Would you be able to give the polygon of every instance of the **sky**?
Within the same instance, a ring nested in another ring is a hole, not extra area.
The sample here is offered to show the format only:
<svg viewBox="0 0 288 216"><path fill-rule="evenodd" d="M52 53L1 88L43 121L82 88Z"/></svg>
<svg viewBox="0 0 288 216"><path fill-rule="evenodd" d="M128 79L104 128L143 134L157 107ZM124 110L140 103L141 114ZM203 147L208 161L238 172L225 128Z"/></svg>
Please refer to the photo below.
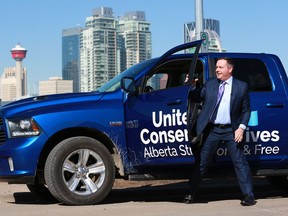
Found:
<svg viewBox="0 0 288 216"><path fill-rule="evenodd" d="M27 68L28 94L38 93L38 82L54 76L62 76L62 30L67 28L84 27L86 18L92 15L93 8L112 7L115 18L131 11L144 11L146 15L146 20L151 23L152 43L152 57L159 56L169 49L184 42L184 23L195 21L195 0L71 0L4 0L0 0L0 6L1 10L0 17L0 74L4 72L4 67L15 67L15 62L11 56L10 50L19 44L28 50L26 58L23 62L23 66ZM279 56L287 72L288 68L288 41L287 37L288 29L288 0L203 0L203 18L217 19L220 23L220 35L222 43L222 47L232 52L272 53Z"/></svg>

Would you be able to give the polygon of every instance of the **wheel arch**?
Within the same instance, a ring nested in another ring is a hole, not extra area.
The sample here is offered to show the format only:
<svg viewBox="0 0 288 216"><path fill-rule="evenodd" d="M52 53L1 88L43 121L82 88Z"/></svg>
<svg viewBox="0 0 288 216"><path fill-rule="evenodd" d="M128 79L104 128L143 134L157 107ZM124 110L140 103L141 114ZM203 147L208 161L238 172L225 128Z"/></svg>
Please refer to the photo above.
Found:
<svg viewBox="0 0 288 216"><path fill-rule="evenodd" d="M123 164L120 153L117 148L116 146L110 138L105 134L98 130L91 128L75 127L77 128L69 128L58 132L49 138L46 143L40 154L35 178L35 182L39 183L43 183L45 182L44 177L44 168L46 160L49 154L54 147L62 141L68 138L80 136L84 136L92 138L97 140L103 144L108 150L111 154L113 158L116 169L116 175L124 176L124 171Z"/></svg>

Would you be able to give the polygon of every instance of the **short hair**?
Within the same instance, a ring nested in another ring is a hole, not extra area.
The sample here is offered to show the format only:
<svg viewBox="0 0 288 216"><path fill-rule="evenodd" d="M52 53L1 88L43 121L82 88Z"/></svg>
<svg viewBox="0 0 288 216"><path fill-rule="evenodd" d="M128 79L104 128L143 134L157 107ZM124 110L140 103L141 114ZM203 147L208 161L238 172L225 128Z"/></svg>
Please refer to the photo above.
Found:
<svg viewBox="0 0 288 216"><path fill-rule="evenodd" d="M234 68L234 62L232 58L228 57L220 57L222 58L218 58L217 61L220 60L226 60L227 64L231 67Z"/></svg>

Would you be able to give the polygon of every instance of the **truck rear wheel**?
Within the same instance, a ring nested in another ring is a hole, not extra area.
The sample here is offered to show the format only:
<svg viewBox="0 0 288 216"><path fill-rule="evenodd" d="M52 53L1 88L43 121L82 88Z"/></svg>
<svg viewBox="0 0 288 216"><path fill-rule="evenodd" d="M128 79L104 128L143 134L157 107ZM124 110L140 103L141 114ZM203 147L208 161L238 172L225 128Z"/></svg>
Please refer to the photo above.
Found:
<svg viewBox="0 0 288 216"><path fill-rule="evenodd" d="M108 195L113 185L115 177L115 166L111 155L104 145L94 139L87 137L72 137L61 142L51 151L46 161L44 175L45 173L45 180L49 190L54 197L61 202L68 205L86 205L99 203L101 201Z"/></svg>
<svg viewBox="0 0 288 216"><path fill-rule="evenodd" d="M268 178L269 183L278 188L282 190L288 191L288 176L267 176L267 180Z"/></svg>

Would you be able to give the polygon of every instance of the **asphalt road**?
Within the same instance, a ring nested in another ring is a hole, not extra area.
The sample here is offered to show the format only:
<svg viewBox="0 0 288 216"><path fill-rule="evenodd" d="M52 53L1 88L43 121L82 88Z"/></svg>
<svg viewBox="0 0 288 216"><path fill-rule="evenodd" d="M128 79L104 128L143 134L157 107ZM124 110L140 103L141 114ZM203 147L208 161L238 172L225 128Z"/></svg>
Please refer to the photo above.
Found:
<svg viewBox="0 0 288 216"><path fill-rule="evenodd" d="M203 216L207 215L232 216L244 215L263 216L284 216L288 216L288 193L277 189L269 185L265 179L255 179L255 194L257 201L256 206L244 207L239 204L241 196L238 186L233 179L218 179L205 181L200 188L198 196L193 204L182 204L182 198L187 188L186 183L180 181L148 182L130 182L130 184L118 182L113 189L107 198L100 204L88 206L69 206L63 205L55 201L39 201L33 194L29 192L25 185L9 185L6 183L0 183L0 214L4 216L14 216L18 215L25 216L45 216L56 215L58 216L67 215L71 216L76 215L94 215L109 216L113 215L122 216L138 215L145 216L151 216L155 215L160 216L192 215Z"/></svg>

